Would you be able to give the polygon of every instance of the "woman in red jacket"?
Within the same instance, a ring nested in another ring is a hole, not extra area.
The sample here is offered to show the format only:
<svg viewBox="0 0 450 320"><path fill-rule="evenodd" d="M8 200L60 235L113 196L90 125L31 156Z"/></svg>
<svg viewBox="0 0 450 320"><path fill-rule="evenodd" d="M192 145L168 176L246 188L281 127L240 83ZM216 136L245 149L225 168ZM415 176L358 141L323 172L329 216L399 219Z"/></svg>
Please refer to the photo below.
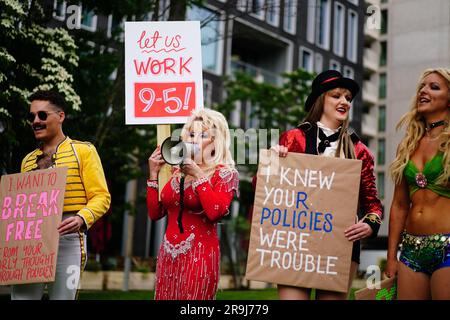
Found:
<svg viewBox="0 0 450 320"><path fill-rule="evenodd" d="M327 70L318 75L312 82L312 91L305 102L305 108L308 112L305 120L296 128L283 133L280 138L280 144L272 148L282 156L286 156L288 152L295 152L334 157L362 160L362 166L359 199L358 222L346 229L345 234L348 240L353 242L352 260L350 274L349 289L359 263L360 255L360 240L369 237L376 237L381 222L382 212L381 203L377 196L377 192L373 170L374 166L373 157L367 147L362 143L357 135L349 127L349 113L351 101L359 91L359 86L355 81L349 78L345 78L336 70ZM294 299L307 300L310 296L310 289L283 285L278 285L279 299ZM316 290L316 299L347 299L348 292L344 293L321 290Z"/></svg>
<svg viewBox="0 0 450 320"><path fill-rule="evenodd" d="M168 223L164 239L159 252L157 262L155 290L155 300L197 300L214 299L217 291L219 276L220 250L216 222L229 213L230 205L239 184L238 173L234 166L230 150L231 141L227 121L221 113L208 109L204 109L194 113L182 129L181 137L184 142L195 144L202 157L195 157L195 161L188 158L180 168L175 168L171 178L162 190L160 203L158 199L158 173L164 163L159 145L149 158L149 179L147 183L147 198L148 214L153 221L168 215ZM185 174L183 210L180 216L180 175Z"/></svg>

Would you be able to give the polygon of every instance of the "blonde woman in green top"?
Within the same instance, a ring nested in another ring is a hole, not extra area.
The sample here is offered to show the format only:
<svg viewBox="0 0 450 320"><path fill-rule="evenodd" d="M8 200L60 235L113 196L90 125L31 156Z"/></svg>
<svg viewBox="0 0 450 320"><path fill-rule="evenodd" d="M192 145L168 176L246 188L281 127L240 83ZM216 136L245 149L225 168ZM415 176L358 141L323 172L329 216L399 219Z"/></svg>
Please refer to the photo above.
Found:
<svg viewBox="0 0 450 320"><path fill-rule="evenodd" d="M392 177L396 185L390 211L388 257L386 272L388 278L398 274L398 299L450 299L450 140L450 69L439 68L426 70L420 78L410 111L402 117L397 127L406 126L406 134L399 145L397 155L390 168ZM401 250L399 261L397 259L397 253L400 246Z"/></svg>

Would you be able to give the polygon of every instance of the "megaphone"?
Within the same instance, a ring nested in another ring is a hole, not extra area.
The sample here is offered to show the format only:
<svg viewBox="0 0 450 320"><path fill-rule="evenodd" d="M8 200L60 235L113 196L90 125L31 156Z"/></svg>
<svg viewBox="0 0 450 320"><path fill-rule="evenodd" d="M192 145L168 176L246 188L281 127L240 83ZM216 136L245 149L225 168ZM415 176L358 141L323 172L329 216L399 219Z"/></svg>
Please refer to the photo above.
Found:
<svg viewBox="0 0 450 320"><path fill-rule="evenodd" d="M200 150L198 144L182 142L180 138L173 140L173 137L167 137L163 142L161 146L161 153L163 160L167 163L171 165L179 165L183 163L186 158L194 159L195 155L197 155Z"/></svg>
<svg viewBox="0 0 450 320"><path fill-rule="evenodd" d="M165 162L171 165L179 165L183 164L184 160L188 158L194 159L195 155L199 153L200 149L198 145L193 143L186 143L182 141L180 137L176 138L168 137L163 142L161 146L161 156ZM182 222L182 216L184 208L184 187L185 175L181 173L180 180L180 208L178 218L178 224L180 231L180 233L184 233Z"/></svg>

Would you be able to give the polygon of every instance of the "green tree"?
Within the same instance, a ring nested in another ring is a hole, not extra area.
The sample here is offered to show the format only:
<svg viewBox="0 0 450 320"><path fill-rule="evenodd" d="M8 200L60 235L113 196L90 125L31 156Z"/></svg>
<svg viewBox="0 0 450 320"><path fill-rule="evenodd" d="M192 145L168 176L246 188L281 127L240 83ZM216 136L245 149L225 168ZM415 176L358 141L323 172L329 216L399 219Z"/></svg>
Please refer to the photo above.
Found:
<svg viewBox="0 0 450 320"><path fill-rule="evenodd" d="M0 146L0 172L5 173L19 172L21 160L26 153L35 148L35 142L31 129L25 120L29 109L28 97L30 93L38 89L56 89L64 94L72 110L79 110L81 105L80 97L76 93L73 86L73 71L78 64L78 60L75 43L66 30L61 28L45 28L46 18L42 6L36 1L28 1L2 0L0 4Z"/></svg>
<svg viewBox="0 0 450 320"><path fill-rule="evenodd" d="M117 251L121 248L122 218L122 212L126 211L132 214L138 209L130 203L126 203L125 194L126 182L138 178L144 179L147 174L147 160L156 145L156 125L125 125L124 119L125 103L125 63L124 56L123 27L122 21L146 21L150 19L154 21L161 20L165 14L169 13L169 20L184 20L185 13L188 6L203 2L198 0L189 0L175 1L166 8L162 8L159 1L82 0L83 13L90 11L98 15L107 16L112 15L114 24L109 37L104 29L92 32L81 29L75 29L70 32L78 48L79 66L74 73L74 86L83 101L83 110L73 114L67 125L67 133L81 140L87 140L93 142L98 148L109 184L112 197L112 205L114 213L111 217L113 226L113 238L109 246ZM136 206L145 206L145 188L140 188ZM80 1L67 1L67 5L79 5ZM131 232L128 237L134 237Z"/></svg>
<svg viewBox="0 0 450 320"><path fill-rule="evenodd" d="M299 69L292 72L282 74L284 84L280 87L267 83L258 82L253 76L240 71L225 81L224 85L226 98L223 102L213 106L229 118L237 103L252 105L250 118L259 120L259 128L264 129L278 129L280 133L299 124L306 114L303 107L309 90L309 85L315 75ZM238 165L241 173L239 206L240 210L238 217L222 225L222 233L225 239L224 252L224 257L228 264L228 268L234 279L235 286L240 286L246 263L250 230L250 222L254 199L254 191L250 180L255 174L258 165L251 165L246 152L247 158L244 165ZM235 246L234 250L237 256L236 261L232 261L232 257L230 243ZM238 152L237 148L243 147L243 143L234 142L234 155ZM245 117L244 110L240 117ZM249 150L247 142L244 147ZM270 142L271 137L267 137Z"/></svg>
<svg viewBox="0 0 450 320"><path fill-rule="evenodd" d="M250 75L243 72L239 72L225 80L224 84L226 97L222 103L217 103L214 107L230 118L231 113L235 108L237 102L244 104L249 104L252 106L250 116L251 119L257 119L259 122L259 127L267 130L278 129L280 133L299 124L306 114L304 110L304 103L309 92L309 87L314 75L301 69L291 72L282 74L283 84L279 87L268 83L260 82ZM246 172L256 173L256 165L245 165L240 167ZM242 110L241 118L245 117L244 110Z"/></svg>
<svg viewBox="0 0 450 320"><path fill-rule="evenodd" d="M75 88L82 98L83 102L83 113L75 114L73 124L71 128L73 132L82 133L85 139L93 142L102 152L103 157L108 160L107 168L109 172L114 172L113 182L122 184L141 175L140 167L146 164L146 160L156 141L156 126L128 126L124 124L125 88L125 74L123 32L123 25L119 23L112 29L111 37L107 36L105 30L100 30L94 33L78 29L71 32L78 47L79 67L75 73ZM169 20L176 20L185 14L187 6L202 2L189 0L177 1L168 8L159 8L159 1L124 1L118 0L102 1L84 0L81 5L97 14L105 16L112 15L114 21L131 20L142 21L147 20L150 14L152 20L159 20L165 12L169 12ZM79 1L68 1L68 5L79 4ZM132 159L140 159L137 163Z"/></svg>

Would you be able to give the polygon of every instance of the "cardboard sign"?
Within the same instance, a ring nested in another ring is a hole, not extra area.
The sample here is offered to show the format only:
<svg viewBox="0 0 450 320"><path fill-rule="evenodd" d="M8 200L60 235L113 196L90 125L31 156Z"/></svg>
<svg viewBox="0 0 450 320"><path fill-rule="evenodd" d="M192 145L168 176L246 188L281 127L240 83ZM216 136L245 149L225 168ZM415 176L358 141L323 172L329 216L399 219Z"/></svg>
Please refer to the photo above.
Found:
<svg viewBox="0 0 450 320"><path fill-rule="evenodd" d="M397 277L392 277L381 281L373 286L373 288L364 288L359 290L355 292L355 300L397 300Z"/></svg>
<svg viewBox="0 0 450 320"><path fill-rule="evenodd" d="M61 167L24 173L7 175L2 176L0 190L2 209L0 217L0 285L51 282L55 280L56 265L59 241L59 235L57 228L61 222L66 182L67 167Z"/></svg>
<svg viewBox="0 0 450 320"><path fill-rule="evenodd" d="M185 123L194 109L203 108L203 92L200 23L199 21L170 21L168 22L125 22L125 64L126 124L162 124Z"/></svg>
<svg viewBox="0 0 450 320"><path fill-rule="evenodd" d="M246 274L247 279L301 287L314 288L342 292L347 292L351 259L352 244L344 235L344 230L355 223L360 181L361 161L291 153L285 158L281 158L274 152L261 149L258 173Z"/></svg>

